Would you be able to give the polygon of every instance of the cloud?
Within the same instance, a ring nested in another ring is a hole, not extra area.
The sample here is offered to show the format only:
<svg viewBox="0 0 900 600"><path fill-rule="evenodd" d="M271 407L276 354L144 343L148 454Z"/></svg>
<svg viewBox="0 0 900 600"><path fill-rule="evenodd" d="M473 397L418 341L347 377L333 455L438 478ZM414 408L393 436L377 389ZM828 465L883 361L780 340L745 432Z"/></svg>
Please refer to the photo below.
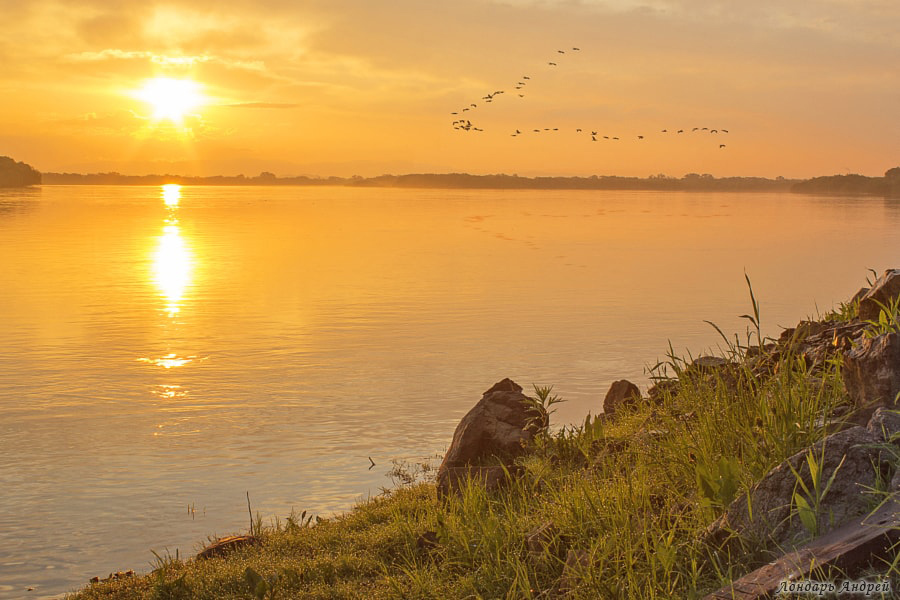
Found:
<svg viewBox="0 0 900 600"><path fill-rule="evenodd" d="M300 104L290 103L253 102L245 102L241 103L225 104L219 106L227 108L251 108L274 109L281 109L294 108L300 106Z"/></svg>

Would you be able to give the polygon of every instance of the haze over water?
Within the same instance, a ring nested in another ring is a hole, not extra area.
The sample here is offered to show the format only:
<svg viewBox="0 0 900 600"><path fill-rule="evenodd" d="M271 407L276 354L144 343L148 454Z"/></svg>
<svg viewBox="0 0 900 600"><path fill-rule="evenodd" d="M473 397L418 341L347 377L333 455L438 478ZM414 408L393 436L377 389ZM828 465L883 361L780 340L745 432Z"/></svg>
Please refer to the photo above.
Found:
<svg viewBox="0 0 900 600"><path fill-rule="evenodd" d="M263 519L306 510L325 515L349 509L357 499L380 492L393 459L426 457L445 450L457 422L491 384L507 376L524 386L551 385L566 401L554 416L556 425L581 421L588 411L597 413L610 382L627 377L647 389L645 367L664 355L670 339L677 351L701 354L719 341L707 318L729 333L745 330L739 315L751 311L744 275L749 274L761 305L764 333L770 334L847 299L865 282L866 270L898 267L900 202L885 199L739 193L717 194L592 191L477 191L256 187L48 187L0 192L0 315L0 598L16 598L30 585L36 598L81 586L92 576L130 568L147 570L155 552L189 555L208 534L227 534L247 529L246 491Z"/></svg>

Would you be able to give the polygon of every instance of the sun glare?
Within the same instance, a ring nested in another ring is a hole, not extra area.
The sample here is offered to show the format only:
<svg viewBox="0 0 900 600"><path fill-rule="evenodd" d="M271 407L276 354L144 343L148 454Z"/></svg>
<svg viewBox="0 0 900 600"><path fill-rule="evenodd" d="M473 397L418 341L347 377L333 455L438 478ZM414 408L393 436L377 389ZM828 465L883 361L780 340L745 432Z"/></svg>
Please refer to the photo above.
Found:
<svg viewBox="0 0 900 600"><path fill-rule="evenodd" d="M153 110L153 118L157 120L167 120L179 126L185 117L204 103L205 99L201 91L201 86L192 80L163 77L157 77L145 81L141 89L135 92L135 97L151 106Z"/></svg>

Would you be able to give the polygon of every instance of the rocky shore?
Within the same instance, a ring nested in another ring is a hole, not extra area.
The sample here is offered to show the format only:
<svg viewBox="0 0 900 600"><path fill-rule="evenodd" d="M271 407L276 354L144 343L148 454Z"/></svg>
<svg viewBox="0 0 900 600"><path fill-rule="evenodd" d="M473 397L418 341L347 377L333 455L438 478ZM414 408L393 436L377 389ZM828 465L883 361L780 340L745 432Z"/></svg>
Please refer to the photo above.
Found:
<svg viewBox="0 0 900 600"><path fill-rule="evenodd" d="M597 416L588 415L582 425L552 429L549 422L556 398L550 388L535 388L533 398L509 378L492 385L458 424L448 451L432 477L402 486L331 520L292 515L285 523L216 541L189 561L164 561L148 576L111 577L82 590L77 598L244 597L353 598L511 597L536 598L765 598L800 584L849 587L871 585L871 597L891 598L898 583L900 520L900 416L895 405L900 394L900 270L889 270L826 317L801 322L772 340L751 329L744 344L736 337L721 356L674 357L651 370L653 383L644 394L637 384L623 380L612 383Z"/></svg>

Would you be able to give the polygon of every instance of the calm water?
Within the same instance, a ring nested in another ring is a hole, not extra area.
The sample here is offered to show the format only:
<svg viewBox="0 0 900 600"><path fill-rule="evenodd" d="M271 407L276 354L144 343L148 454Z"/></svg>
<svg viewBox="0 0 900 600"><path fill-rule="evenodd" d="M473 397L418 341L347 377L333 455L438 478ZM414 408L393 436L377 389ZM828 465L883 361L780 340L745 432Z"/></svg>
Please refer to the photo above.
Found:
<svg viewBox="0 0 900 600"><path fill-rule="evenodd" d="M391 459L425 457L445 449L458 420L491 384L508 375L525 387L551 384L567 401L555 415L557 423L574 422L598 408L611 381L625 376L646 387L645 366L664 354L670 338L678 351L703 352L718 341L706 318L733 332L745 329L738 316L750 309L743 272L748 272L761 303L764 328L770 334L850 297L864 282L867 268L900 267L900 203L873 198L820 198L795 195L514 191L356 190L342 188L58 187L0 193L0 599L54 595L116 570L149 568L153 551L188 554L209 534L227 534L247 529L246 491L264 519L306 509L322 515L342 511L387 485Z"/></svg>

